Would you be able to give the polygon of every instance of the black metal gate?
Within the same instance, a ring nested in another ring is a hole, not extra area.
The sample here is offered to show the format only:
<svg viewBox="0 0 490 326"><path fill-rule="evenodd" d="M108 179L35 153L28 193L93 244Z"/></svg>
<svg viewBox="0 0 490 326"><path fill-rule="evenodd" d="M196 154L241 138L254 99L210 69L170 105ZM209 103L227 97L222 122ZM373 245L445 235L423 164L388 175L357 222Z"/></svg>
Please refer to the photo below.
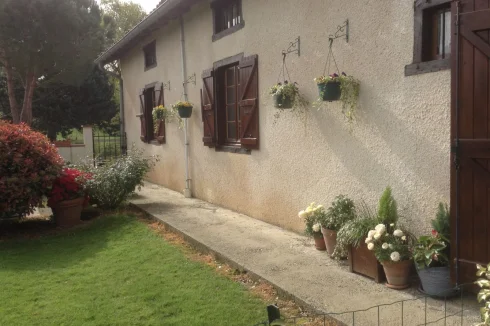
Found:
<svg viewBox="0 0 490 326"><path fill-rule="evenodd" d="M100 130L93 132L93 147L94 151L93 154L95 162L104 162L113 160L127 154L127 142L125 133L121 135L120 133L114 134L112 135Z"/></svg>

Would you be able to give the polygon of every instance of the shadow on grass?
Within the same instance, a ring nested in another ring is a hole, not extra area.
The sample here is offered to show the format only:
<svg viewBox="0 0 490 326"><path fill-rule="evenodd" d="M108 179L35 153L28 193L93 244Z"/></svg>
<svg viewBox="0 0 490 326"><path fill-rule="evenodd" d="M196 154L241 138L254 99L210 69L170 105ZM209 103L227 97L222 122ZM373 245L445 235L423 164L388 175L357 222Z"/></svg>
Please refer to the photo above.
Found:
<svg viewBox="0 0 490 326"><path fill-rule="evenodd" d="M0 241L0 269L5 270L44 270L64 268L74 264L78 264L97 255L97 253L107 247L107 243L113 240L117 240L117 234L121 234L119 230L129 227L132 222L134 222L134 218L124 215L118 215L116 216L107 216L84 224L73 229L57 230L54 227L49 221L35 221L35 223L23 222L22 229L37 228L50 228L54 233L34 239L25 238L17 238L8 240Z"/></svg>

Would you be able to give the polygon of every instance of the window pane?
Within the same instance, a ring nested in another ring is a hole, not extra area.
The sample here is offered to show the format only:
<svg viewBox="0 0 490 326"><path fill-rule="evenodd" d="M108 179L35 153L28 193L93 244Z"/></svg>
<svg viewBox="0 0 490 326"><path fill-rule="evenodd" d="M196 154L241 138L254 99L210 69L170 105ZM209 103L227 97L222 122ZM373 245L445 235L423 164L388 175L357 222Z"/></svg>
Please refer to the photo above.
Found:
<svg viewBox="0 0 490 326"><path fill-rule="evenodd" d="M233 123L228 123L227 126L228 126L228 130L227 135L229 139L236 139L236 135L237 131L236 129L236 125L233 121Z"/></svg>
<svg viewBox="0 0 490 326"><path fill-rule="evenodd" d="M234 85L233 87L230 87L226 88L226 95L227 99L226 100L226 104L234 104L236 101L235 95L236 93Z"/></svg>
<svg viewBox="0 0 490 326"><path fill-rule="evenodd" d="M231 86L235 85L235 67L231 67L226 70L226 86Z"/></svg>
<svg viewBox="0 0 490 326"><path fill-rule="evenodd" d="M227 121L235 121L236 119L236 106L234 105L228 105L227 108Z"/></svg>
<svg viewBox="0 0 490 326"><path fill-rule="evenodd" d="M233 3L232 9L233 25L234 26L238 24L237 17L238 19L238 10L236 2L234 5Z"/></svg>
<svg viewBox="0 0 490 326"><path fill-rule="evenodd" d="M451 52L451 12L447 10L444 14L445 23L444 36L444 52L445 56L449 55Z"/></svg>

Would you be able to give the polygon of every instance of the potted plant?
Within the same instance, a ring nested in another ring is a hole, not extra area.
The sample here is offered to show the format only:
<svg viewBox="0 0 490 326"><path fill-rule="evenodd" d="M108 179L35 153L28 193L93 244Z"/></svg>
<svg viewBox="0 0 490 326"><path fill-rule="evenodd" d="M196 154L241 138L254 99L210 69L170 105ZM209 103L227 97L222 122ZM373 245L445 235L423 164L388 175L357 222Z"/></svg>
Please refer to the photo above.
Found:
<svg viewBox="0 0 490 326"><path fill-rule="evenodd" d="M484 302L484 306L480 310L482 322L476 326L481 326L490 325L490 263L485 267L477 264L477 274L476 272L477 277L483 277L478 279L475 283L481 288L477 296L477 301L480 303Z"/></svg>
<svg viewBox="0 0 490 326"><path fill-rule="evenodd" d="M332 203L332 207L328 208L327 212L319 217L319 220L322 226L322 231L328 252L331 257L333 255L337 244L337 233L344 224L354 219L355 217L355 209L354 202L350 199L343 195L338 195Z"/></svg>
<svg viewBox="0 0 490 326"><path fill-rule="evenodd" d="M55 220L58 226L67 227L75 225L80 223L81 219L80 219L83 206L88 203L88 197L84 187L86 180L92 177L88 174L73 168L64 168L61 174L54 182L48 198L48 206L52 209Z"/></svg>
<svg viewBox="0 0 490 326"><path fill-rule="evenodd" d="M181 119L182 118L190 118L192 114L193 104L187 101L179 101L173 105L173 107L178 113Z"/></svg>
<svg viewBox="0 0 490 326"><path fill-rule="evenodd" d="M173 115L171 111L162 105L159 105L153 109L152 114L153 121L154 127L154 134L155 138L159 143L163 143L164 141L165 134L164 129L165 131L165 127L164 123Z"/></svg>
<svg viewBox="0 0 490 326"><path fill-rule="evenodd" d="M450 250L449 246L450 226L450 219L447 205L440 203L436 219L432 221L433 229L430 235L420 236L413 247L413 257L416 267L417 272L421 281L421 291L431 296L444 297L455 294L450 276L449 259Z"/></svg>
<svg viewBox="0 0 490 326"><path fill-rule="evenodd" d="M317 84L320 99L323 101L336 101L340 99L341 95L341 77L336 73L326 76L321 76L314 79Z"/></svg>
<svg viewBox="0 0 490 326"><path fill-rule="evenodd" d="M326 214L322 205L316 205L315 203L311 203L306 209L299 212L298 214L299 218L303 220L305 224L305 233L308 235L313 237L315 242L315 246L317 250L324 251L326 250L326 246L324 240L321 230L321 224L318 222L322 215Z"/></svg>

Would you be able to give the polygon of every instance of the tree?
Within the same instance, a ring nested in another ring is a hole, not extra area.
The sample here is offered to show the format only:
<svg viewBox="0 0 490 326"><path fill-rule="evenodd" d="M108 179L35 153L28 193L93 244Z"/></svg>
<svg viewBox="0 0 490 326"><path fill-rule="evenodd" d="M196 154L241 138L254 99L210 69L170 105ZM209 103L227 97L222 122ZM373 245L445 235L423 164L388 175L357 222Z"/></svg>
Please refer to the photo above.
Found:
<svg viewBox="0 0 490 326"><path fill-rule="evenodd" d="M93 60L102 49L104 36L101 27L101 12L94 0L3 0L0 4L0 64L3 68L5 74L9 104L12 119L14 123L24 122L30 125L33 119L32 108L34 92L39 84L59 83L80 84L92 70L88 67L93 66ZM17 90L19 84L23 94L20 101L16 95Z"/></svg>

